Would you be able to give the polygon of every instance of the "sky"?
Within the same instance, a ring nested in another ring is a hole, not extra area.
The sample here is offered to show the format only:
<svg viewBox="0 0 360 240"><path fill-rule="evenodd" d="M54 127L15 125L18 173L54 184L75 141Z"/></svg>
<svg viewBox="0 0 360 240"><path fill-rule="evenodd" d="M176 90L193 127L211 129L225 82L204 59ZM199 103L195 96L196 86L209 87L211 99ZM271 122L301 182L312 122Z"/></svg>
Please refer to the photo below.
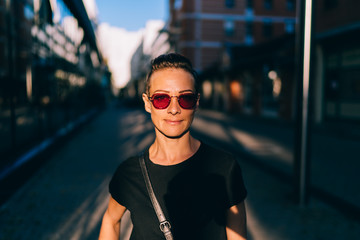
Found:
<svg viewBox="0 0 360 240"><path fill-rule="evenodd" d="M102 55L107 62L109 69L112 73L111 78L113 91L116 95L119 89L125 86L131 79L131 67L130 63L134 53L141 48L144 54L149 54L153 42L156 38L160 30L164 28L168 14L168 0L83 0L86 9L88 14L89 18L98 21L98 25L96 29L97 41Z"/></svg>
<svg viewBox="0 0 360 240"><path fill-rule="evenodd" d="M145 27L146 22L149 20L162 20L166 21L168 14L168 0L96 0L96 3L98 11L98 16L100 23L108 23L112 26L126 29L128 31L136 31L140 29Z"/></svg>

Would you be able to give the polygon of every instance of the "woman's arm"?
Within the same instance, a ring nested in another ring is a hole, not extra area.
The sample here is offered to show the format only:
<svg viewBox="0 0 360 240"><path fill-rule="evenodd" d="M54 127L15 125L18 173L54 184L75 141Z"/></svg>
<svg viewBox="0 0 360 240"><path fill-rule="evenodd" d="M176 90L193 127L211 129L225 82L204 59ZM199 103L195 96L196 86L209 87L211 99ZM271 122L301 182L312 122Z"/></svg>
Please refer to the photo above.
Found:
<svg viewBox="0 0 360 240"><path fill-rule="evenodd" d="M121 219L126 209L125 207L121 205L115 200L111 197L109 202L108 207L103 217L99 236L99 240L104 239L109 240L114 239L118 240L120 235L120 225Z"/></svg>
<svg viewBox="0 0 360 240"><path fill-rule="evenodd" d="M245 205L244 201L230 208L227 212L227 224L226 229L227 239L230 240L243 240L247 239L246 220L246 216Z"/></svg>

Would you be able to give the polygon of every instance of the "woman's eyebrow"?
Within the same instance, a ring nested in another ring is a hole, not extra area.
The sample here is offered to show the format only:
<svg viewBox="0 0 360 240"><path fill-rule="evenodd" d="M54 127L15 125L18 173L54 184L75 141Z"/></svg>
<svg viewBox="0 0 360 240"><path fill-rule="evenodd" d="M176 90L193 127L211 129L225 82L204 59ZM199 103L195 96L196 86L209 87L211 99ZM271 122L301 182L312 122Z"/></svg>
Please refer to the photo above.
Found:
<svg viewBox="0 0 360 240"><path fill-rule="evenodd" d="M167 90L163 90L159 89L160 90L155 90L154 93L161 92L169 93L171 92ZM191 89L185 89L187 90L183 90L179 91L179 93L190 92L195 92Z"/></svg>
<svg viewBox="0 0 360 240"><path fill-rule="evenodd" d="M189 89L185 90L179 91L179 93L188 92L193 92L193 90L192 89Z"/></svg>
<svg viewBox="0 0 360 240"><path fill-rule="evenodd" d="M163 90L159 89L161 90L155 90L154 93L159 92L164 92L169 93L171 91Z"/></svg>

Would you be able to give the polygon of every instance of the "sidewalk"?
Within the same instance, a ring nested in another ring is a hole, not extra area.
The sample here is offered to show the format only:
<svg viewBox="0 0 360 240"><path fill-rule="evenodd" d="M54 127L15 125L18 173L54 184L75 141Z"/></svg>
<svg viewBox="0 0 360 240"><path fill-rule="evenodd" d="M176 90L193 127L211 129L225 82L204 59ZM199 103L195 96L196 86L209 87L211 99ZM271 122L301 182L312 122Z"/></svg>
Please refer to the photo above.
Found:
<svg viewBox="0 0 360 240"><path fill-rule="evenodd" d="M134 153L138 149L129 146L132 140L131 135L123 130L131 127L130 122L135 128L136 122L145 117L137 112L118 111L117 109L109 109L86 126L73 138L54 154L34 176L6 203L0 209L0 240L33 239L97 239L102 217L108 202L108 183L117 165L129 155Z"/></svg>
<svg viewBox="0 0 360 240"><path fill-rule="evenodd" d="M193 124L193 132L200 138L237 154L240 160L249 194L247 201L248 225L251 239L357 239L360 235L359 215L356 216L357 220L345 216L343 211L337 210L355 211L349 215L354 216L360 206L359 179L356 169L360 167L357 157L357 151L360 141L356 140L317 132L312 133L311 156L311 178L312 190L309 205L303 208L295 204L294 193L292 185L293 141L294 143L293 126L272 120L256 119L248 117L228 116L218 112L201 110ZM337 206L344 203L349 206ZM357 209L351 209L354 205Z"/></svg>
<svg viewBox="0 0 360 240"><path fill-rule="evenodd" d="M129 156L141 150L151 143L154 137L152 124L144 110L110 107L106 111L91 122L62 148L5 204L0 209L0 239L97 239L102 217L107 205L108 195L107 185L117 165ZM249 233L249 239L259 240L268 239L356 239L360 234L360 223L352 220L317 198L312 198L308 207L302 208L292 202L292 185L266 169L253 164L251 158L240 160L249 194L246 201ZM291 147L286 131L274 140L262 134L267 126L255 125L251 126L241 122L232 120L222 114L200 110L194 124L194 133L205 141L234 149L238 152L244 151L249 154L257 152L263 161L285 172L290 170ZM122 239L127 239L132 225L127 219L122 224L123 234ZM275 128L269 130L268 135L271 131L278 132ZM280 160L275 161L280 153Z"/></svg>
<svg viewBox="0 0 360 240"><path fill-rule="evenodd" d="M270 119L263 119L237 116L233 117L216 112L203 110L199 112L197 120L194 123L194 130L204 137L209 138L215 141L220 138L225 143L224 148L237 152L241 155L251 159L252 163L256 163L261 167L273 171L278 175L291 180L293 173L294 127L289 124ZM334 205L348 205L350 209L346 209L342 206L344 211L358 213L357 219L360 220L360 192L356 190L360 188L360 178L358 174L358 169L360 169L360 163L358 160L358 146L360 146L360 138L340 136L331 132L318 131L316 128L310 134L310 174L311 194L316 197L319 197ZM210 133L208 129L214 129Z"/></svg>

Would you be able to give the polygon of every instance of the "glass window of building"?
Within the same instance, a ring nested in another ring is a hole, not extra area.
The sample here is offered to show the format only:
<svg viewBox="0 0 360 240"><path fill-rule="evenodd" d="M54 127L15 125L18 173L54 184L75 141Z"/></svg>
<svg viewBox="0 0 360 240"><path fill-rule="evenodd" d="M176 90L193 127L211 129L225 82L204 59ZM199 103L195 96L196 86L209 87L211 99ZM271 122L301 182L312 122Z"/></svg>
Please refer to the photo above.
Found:
<svg viewBox="0 0 360 240"><path fill-rule="evenodd" d="M0 1L0 63L0 170L13 164L17 165L17 157L29 151L37 145L83 115L102 101L100 82L103 78L103 70L98 66L101 59L97 58L97 46L92 45L89 38L84 38L85 34L91 36L92 30L88 28L86 33L78 23L78 20L86 20L86 16L74 16L69 9L69 1L61 0L42 1L18 0L16 1Z"/></svg>
<svg viewBox="0 0 360 240"><path fill-rule="evenodd" d="M235 31L235 25L233 20L231 19L227 19L229 20L225 20L224 25L225 35L229 37L233 36Z"/></svg>
<svg viewBox="0 0 360 240"><path fill-rule="evenodd" d="M234 8L235 6L235 0L225 0L225 6L228 8Z"/></svg>
<svg viewBox="0 0 360 240"><path fill-rule="evenodd" d="M177 10L180 10L182 8L183 4L183 0L175 0L174 4L174 8Z"/></svg>
<svg viewBox="0 0 360 240"><path fill-rule="evenodd" d="M264 0L264 8L268 10L271 10L273 7L273 1L271 0Z"/></svg>
<svg viewBox="0 0 360 240"><path fill-rule="evenodd" d="M294 11L295 9L295 0L287 0L286 5L288 10L290 11Z"/></svg>
<svg viewBox="0 0 360 240"><path fill-rule="evenodd" d="M248 45L252 45L253 43L253 22L249 21L247 23L246 21L245 29L246 33L245 31L245 44Z"/></svg>
<svg viewBox="0 0 360 240"><path fill-rule="evenodd" d="M33 20L34 16L34 11L32 7L28 4L24 4L24 15L27 20Z"/></svg>
<svg viewBox="0 0 360 240"><path fill-rule="evenodd" d="M253 16L253 0L247 0L246 4L246 8L245 13L247 16Z"/></svg>
<svg viewBox="0 0 360 240"><path fill-rule="evenodd" d="M270 19L266 19L265 21L264 19L263 26L263 36L267 38L272 36L273 34L273 25L271 20Z"/></svg>
<svg viewBox="0 0 360 240"><path fill-rule="evenodd" d="M324 9L332 9L338 6L338 0L324 0Z"/></svg>
<svg viewBox="0 0 360 240"><path fill-rule="evenodd" d="M295 32L295 21L291 20L286 20L285 23L285 32L287 33L291 33Z"/></svg>
<svg viewBox="0 0 360 240"><path fill-rule="evenodd" d="M249 35L252 36L253 34L253 22L249 21L247 22L246 23L246 27L245 32L246 30L246 35L249 36Z"/></svg>

